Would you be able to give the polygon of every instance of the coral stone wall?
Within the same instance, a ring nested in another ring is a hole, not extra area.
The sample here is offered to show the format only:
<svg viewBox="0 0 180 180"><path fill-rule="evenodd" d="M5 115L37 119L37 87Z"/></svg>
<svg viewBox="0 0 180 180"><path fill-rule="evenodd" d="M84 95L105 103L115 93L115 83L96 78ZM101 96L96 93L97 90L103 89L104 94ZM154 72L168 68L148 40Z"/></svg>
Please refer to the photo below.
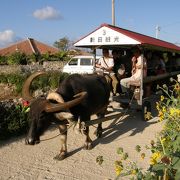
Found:
<svg viewBox="0 0 180 180"><path fill-rule="evenodd" d="M59 61L49 61L47 62L43 62L43 64L42 65L38 64L28 65L0 65L0 74L7 74L24 73L31 73L35 72L39 70L48 71L62 71L63 65L64 67L65 62ZM0 83L0 101L1 101L5 99L9 99L13 98L17 96L15 93L15 88L14 86L10 84L6 84Z"/></svg>
<svg viewBox="0 0 180 180"><path fill-rule="evenodd" d="M43 62L43 64L42 65L38 64L26 65L0 65L0 74L8 74L21 72L22 73L31 72L31 73L39 70L52 71L62 71L63 65L64 67L65 62L59 61L46 61L48 62Z"/></svg>

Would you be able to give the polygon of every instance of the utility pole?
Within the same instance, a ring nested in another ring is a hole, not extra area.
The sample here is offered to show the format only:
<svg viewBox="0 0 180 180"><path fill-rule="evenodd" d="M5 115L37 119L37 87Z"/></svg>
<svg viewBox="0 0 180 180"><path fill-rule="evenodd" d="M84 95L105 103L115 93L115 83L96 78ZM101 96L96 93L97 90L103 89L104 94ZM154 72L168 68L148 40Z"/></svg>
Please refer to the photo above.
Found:
<svg viewBox="0 0 180 180"><path fill-rule="evenodd" d="M115 26L115 12L114 1L116 0L112 0L112 25Z"/></svg>
<svg viewBox="0 0 180 180"><path fill-rule="evenodd" d="M158 38L160 33L161 27L157 25L156 28L156 38Z"/></svg>

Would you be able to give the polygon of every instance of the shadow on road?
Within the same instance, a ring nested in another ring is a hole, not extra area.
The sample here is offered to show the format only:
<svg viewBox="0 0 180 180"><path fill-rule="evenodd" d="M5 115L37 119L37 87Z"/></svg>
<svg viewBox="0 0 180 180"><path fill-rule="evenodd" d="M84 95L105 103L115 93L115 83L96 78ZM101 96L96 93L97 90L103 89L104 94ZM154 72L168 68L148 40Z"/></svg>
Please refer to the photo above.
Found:
<svg viewBox="0 0 180 180"><path fill-rule="evenodd" d="M127 136L133 136L144 131L147 127L153 124L157 123L157 121L143 121L141 117L141 113L142 112L133 110L135 111L129 110L123 118L123 114L122 112L122 116L115 119L105 128L103 130L103 134L101 138L97 139L94 140L93 145L94 147L99 144L106 144L111 142L115 140L121 136L122 135L129 132L130 134ZM114 109L114 111L119 111L119 109Z"/></svg>

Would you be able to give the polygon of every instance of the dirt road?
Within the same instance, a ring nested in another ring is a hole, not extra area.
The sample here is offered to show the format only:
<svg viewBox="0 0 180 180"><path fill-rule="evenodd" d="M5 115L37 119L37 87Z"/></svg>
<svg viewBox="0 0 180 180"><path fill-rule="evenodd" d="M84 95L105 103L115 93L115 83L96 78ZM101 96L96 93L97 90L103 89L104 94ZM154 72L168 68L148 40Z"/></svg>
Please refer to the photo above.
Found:
<svg viewBox="0 0 180 180"><path fill-rule="evenodd" d="M94 136L95 127L91 126L90 129L90 136L92 137L94 148L89 151L81 149L84 141L84 136L75 134L72 129L69 129L68 136L68 147L69 157L62 161L53 160L53 157L57 155L59 150L59 139L58 137L48 141L42 141L39 145L31 146L25 145L23 137L16 139L11 139L9 142L0 142L0 179L3 180L7 179L20 180L42 180L46 179L55 180L102 180L113 179L115 178L114 163L118 158L116 151L118 147L122 147L128 152L130 159L138 163L141 167L148 168L149 154L145 148L145 145L149 144L152 139L155 139L155 137L162 127L161 123L157 123L157 117L147 122L143 122L141 119L141 113L131 109L126 116L103 123L104 132L102 138L98 139ZM42 136L41 139L45 139L58 134L58 130L53 127ZM145 160L141 160L140 155L136 152L135 147L137 144L142 146L143 152L146 152ZM114 111L123 113L123 109L119 108L118 104L114 102L112 110L110 107L109 111ZM96 159L99 155L103 156L104 161L101 166L96 163Z"/></svg>

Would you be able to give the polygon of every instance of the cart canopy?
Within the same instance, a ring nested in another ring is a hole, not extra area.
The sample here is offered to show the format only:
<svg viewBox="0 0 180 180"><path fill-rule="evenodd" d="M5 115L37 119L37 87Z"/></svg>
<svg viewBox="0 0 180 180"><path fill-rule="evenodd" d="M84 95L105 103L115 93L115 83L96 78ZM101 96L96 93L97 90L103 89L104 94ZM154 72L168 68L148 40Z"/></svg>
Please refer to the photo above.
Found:
<svg viewBox="0 0 180 180"><path fill-rule="evenodd" d="M180 47L175 45L175 44L164 41L148 36L135 32L118 27L107 24L103 24L95 30L79 40L73 45L77 47L92 48L92 49L99 48L103 48L103 46L105 46L113 49L117 47L128 48L129 48L136 45L143 46L143 48L152 49L156 50L173 52L180 53Z"/></svg>

